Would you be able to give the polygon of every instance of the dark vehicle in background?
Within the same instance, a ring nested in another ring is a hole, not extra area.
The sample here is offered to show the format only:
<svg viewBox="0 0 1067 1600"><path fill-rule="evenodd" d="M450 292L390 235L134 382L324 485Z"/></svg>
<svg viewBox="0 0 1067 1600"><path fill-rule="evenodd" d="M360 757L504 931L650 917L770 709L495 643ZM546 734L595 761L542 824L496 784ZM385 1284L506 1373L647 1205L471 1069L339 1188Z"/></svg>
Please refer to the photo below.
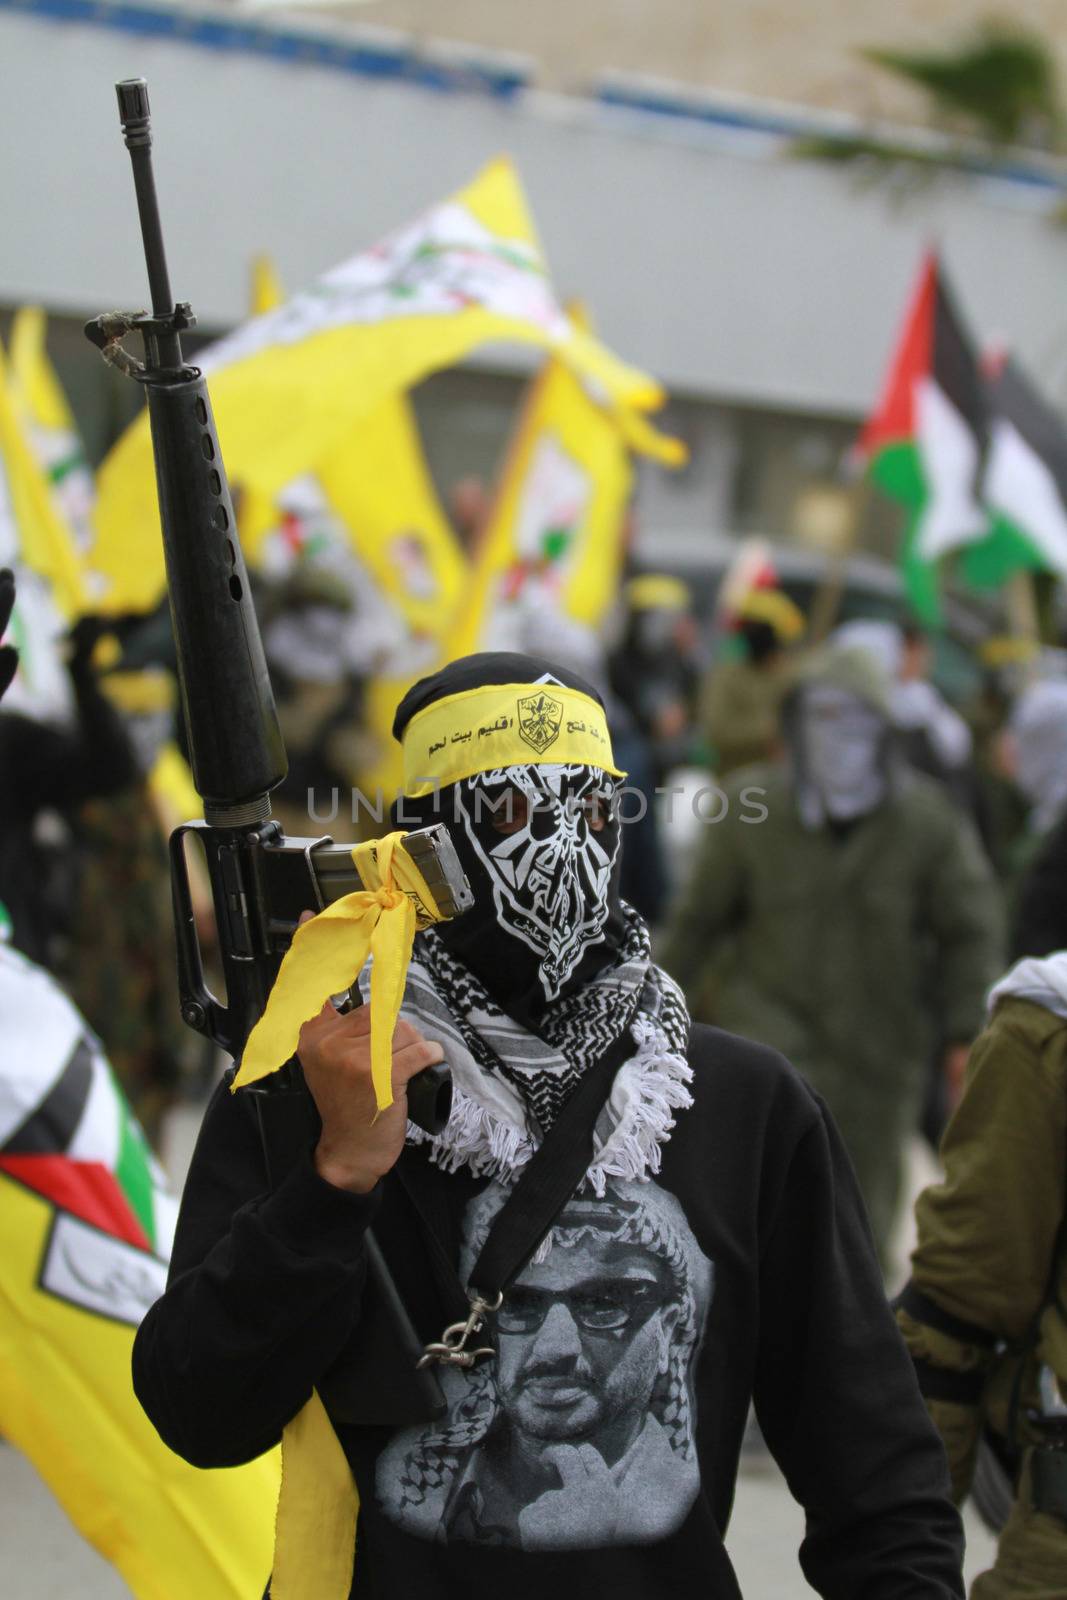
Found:
<svg viewBox="0 0 1067 1600"><path fill-rule="evenodd" d="M855 554L842 559L789 544L759 541L778 577L779 584L810 620L824 605L831 610L830 628L860 617L904 623L910 613L900 568L871 555ZM683 580L689 587L709 660L714 657L718 592L742 548L737 540L714 534L655 534L643 530L633 555L639 569L668 573ZM943 627L930 635L934 654L933 677L946 696L956 705L964 705L977 694L983 677L978 652L984 641L1006 627L1001 595L948 590L943 596Z"/></svg>

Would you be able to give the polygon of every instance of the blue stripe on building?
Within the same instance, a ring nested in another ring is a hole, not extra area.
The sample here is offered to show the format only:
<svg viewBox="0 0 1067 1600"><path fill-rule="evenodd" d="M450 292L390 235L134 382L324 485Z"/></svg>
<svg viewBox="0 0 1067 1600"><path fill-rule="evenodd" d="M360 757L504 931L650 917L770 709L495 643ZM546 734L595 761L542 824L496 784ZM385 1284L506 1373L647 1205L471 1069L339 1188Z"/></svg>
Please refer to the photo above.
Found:
<svg viewBox="0 0 1067 1600"><path fill-rule="evenodd" d="M863 133L859 127L846 133L812 116L736 108L711 101L696 100L682 92L677 94L636 85L611 83L599 86L595 92L597 103L608 107L730 132L744 132L791 140L817 135L823 138L848 140ZM1064 186L1053 174L1015 159L996 163L955 151L946 156L945 165L974 177L990 177L1061 193Z"/></svg>
<svg viewBox="0 0 1067 1600"><path fill-rule="evenodd" d="M222 53L250 54L287 63L314 65L363 76L445 92L475 92L506 100L516 95L527 83L527 74L520 68L497 66L483 58L438 60L400 45L273 26L201 12L137 4L135 0L0 0L0 9L48 20L107 28L138 36L170 40Z"/></svg>
<svg viewBox="0 0 1067 1600"><path fill-rule="evenodd" d="M529 84L529 74L523 67L497 64L483 56L438 58L403 44L304 30L190 9L139 4L134 0L0 0L0 9L56 22L102 27L137 36L164 39L221 53L252 55L293 65L312 65L380 81L407 84L442 93L475 93L505 101L515 99ZM841 131L814 117L769 109L743 108L644 85L610 82L591 91L595 105L721 131L790 140L815 133L832 138ZM947 163L976 178L990 177L1034 188L1062 192L1063 183L1047 171L1018 160L995 163L958 153Z"/></svg>

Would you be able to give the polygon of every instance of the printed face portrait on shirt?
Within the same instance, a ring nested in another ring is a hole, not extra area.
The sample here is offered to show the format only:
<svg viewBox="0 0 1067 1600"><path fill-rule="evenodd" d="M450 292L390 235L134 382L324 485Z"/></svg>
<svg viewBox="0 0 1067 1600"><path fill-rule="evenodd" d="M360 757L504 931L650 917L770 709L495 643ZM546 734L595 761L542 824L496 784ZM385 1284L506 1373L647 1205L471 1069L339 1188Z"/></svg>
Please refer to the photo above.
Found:
<svg viewBox="0 0 1067 1600"><path fill-rule="evenodd" d="M415 1535L450 1542L502 1545L531 1550L599 1548L617 1541L644 1543L667 1537L683 1521L699 1489L691 1378L711 1297L712 1273L675 1198L654 1184L617 1183L603 1196L570 1201L539 1255L512 1286L492 1324L497 1358L469 1372L445 1371L442 1375L450 1410L444 1422L401 1432L379 1459L377 1491L385 1514ZM461 1271L470 1269L506 1193L492 1184L469 1207Z"/></svg>
<svg viewBox="0 0 1067 1600"><path fill-rule="evenodd" d="M588 1239L576 1246L553 1249L545 1262L528 1267L507 1295L496 1320L498 1381L503 1409L512 1427L531 1444L597 1438L615 1456L621 1455L643 1425L657 1380L666 1374L671 1337L680 1312L666 1265L640 1247Z"/></svg>

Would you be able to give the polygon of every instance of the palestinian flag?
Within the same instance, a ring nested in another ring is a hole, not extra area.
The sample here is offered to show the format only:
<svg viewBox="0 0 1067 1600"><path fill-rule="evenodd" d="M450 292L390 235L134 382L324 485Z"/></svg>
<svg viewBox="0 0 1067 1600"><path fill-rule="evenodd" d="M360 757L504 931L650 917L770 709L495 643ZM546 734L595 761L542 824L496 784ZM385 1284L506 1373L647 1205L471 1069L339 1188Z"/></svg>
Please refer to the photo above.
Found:
<svg viewBox="0 0 1067 1600"><path fill-rule="evenodd" d="M949 552L985 536L988 518L978 498L978 483L987 434L986 402L979 370L964 328L955 310L937 257L930 253L924 262L880 402L860 437L858 449L875 484L909 511L902 562L913 608L927 621L938 620L937 561Z"/></svg>
<svg viewBox="0 0 1067 1600"><path fill-rule="evenodd" d="M5 1059L0 1077L0 1173L40 1195L75 1222L145 1254L138 1268L146 1286L153 1279L156 1292L129 1317L135 1327L153 1298L163 1289L176 1216L176 1202L167 1192L164 1179L92 1033L47 976L8 948L0 951L0 1011L5 1023Z"/></svg>
<svg viewBox="0 0 1067 1600"><path fill-rule="evenodd" d="M50 975L0 944L0 1025L5 1043L0 1061L0 1435L32 1462L82 1535L116 1568L137 1600L186 1600L189 1595L236 1600L262 1594L268 1571L278 1479L277 1453L230 1471L199 1472L168 1450L134 1397L130 1373L134 1333L148 1308L164 1289L176 1207L94 1036Z"/></svg>
<svg viewBox="0 0 1067 1600"><path fill-rule="evenodd" d="M1019 570L1047 570L1067 579L1067 430L1062 419L1040 396L1015 362L1002 353L990 356L984 365L991 432L981 493L990 517L986 538L968 548L961 563L966 581L981 587L996 587Z"/></svg>

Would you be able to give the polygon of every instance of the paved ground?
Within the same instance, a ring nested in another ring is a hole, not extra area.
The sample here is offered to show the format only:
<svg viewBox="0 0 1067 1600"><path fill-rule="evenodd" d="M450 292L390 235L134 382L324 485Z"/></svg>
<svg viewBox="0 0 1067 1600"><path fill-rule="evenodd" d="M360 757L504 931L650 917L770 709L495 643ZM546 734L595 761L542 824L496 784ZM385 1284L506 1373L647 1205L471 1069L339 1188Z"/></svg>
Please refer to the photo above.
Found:
<svg viewBox="0 0 1067 1600"><path fill-rule="evenodd" d="M0 1548L4 1553L3 1600L130 1600L131 1592L114 1571L77 1535L29 1464L7 1447L0 1447ZM742 1477L728 1543L743 1593L750 1600L799 1600L812 1593L799 1572L795 1554L802 1532L802 1517L781 1479L776 1474ZM992 1542L974 1517L968 1515L968 1577L982 1570L991 1560Z"/></svg>
<svg viewBox="0 0 1067 1600"><path fill-rule="evenodd" d="M9 1448L0 1446L0 1548L4 1556L3 1598L11 1600L129 1600L130 1592L114 1572L74 1531L31 1466ZM795 1555L802 1533L802 1517L779 1475L773 1470L742 1476L727 1544L747 1600L800 1600L811 1592L799 1572ZM178 1115L169 1131L168 1164L173 1173L185 1172L197 1121L195 1112ZM967 1514L968 1576L972 1577L990 1563L993 1544L973 1513ZM913 1154L911 1188L916 1190L929 1180L931 1166L918 1149ZM902 1231L899 1254L906 1259L907 1235Z"/></svg>

